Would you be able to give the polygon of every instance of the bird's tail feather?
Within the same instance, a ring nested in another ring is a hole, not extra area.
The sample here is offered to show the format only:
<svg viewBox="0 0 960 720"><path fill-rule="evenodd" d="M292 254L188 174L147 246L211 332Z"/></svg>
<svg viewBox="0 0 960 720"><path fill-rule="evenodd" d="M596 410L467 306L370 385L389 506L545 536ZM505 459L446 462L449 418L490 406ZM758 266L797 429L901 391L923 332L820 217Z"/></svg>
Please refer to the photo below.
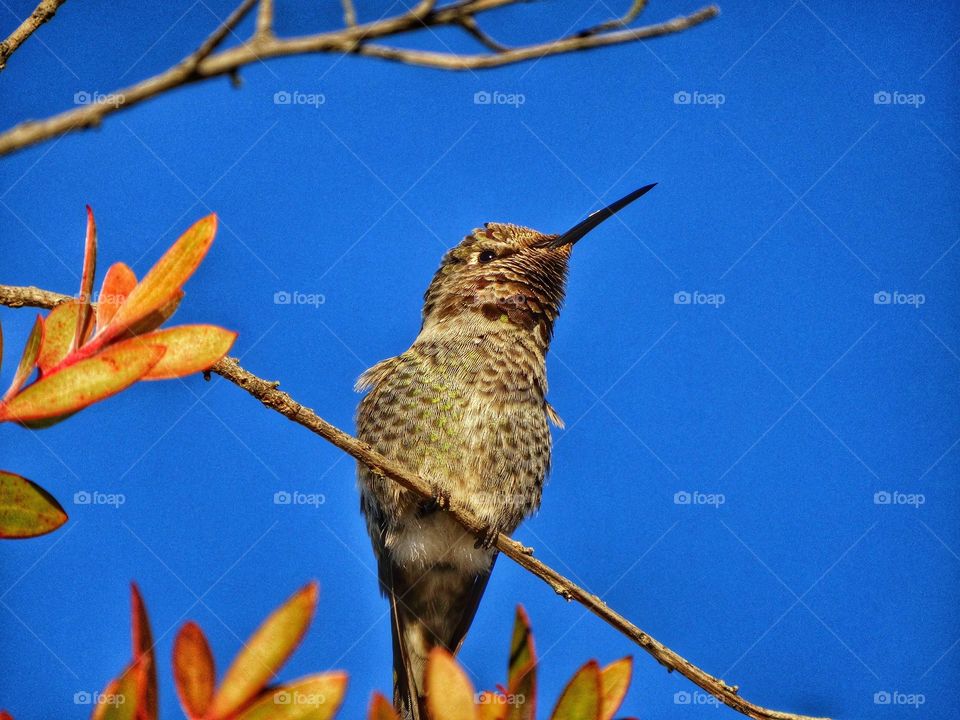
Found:
<svg viewBox="0 0 960 720"><path fill-rule="evenodd" d="M413 578L395 566L383 573L389 592L393 645L394 701L402 720L426 720L424 676L427 659L431 650L439 646L455 654L459 649L475 615L492 569L492 562L489 570L480 574L467 573L448 565L437 565Z"/></svg>

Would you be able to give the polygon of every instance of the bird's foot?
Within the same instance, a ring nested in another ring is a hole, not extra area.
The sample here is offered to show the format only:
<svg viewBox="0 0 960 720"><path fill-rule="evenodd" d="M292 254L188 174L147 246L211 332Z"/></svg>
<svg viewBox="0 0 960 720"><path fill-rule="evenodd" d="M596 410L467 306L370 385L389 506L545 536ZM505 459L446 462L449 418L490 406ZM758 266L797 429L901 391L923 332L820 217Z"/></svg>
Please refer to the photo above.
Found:
<svg viewBox="0 0 960 720"><path fill-rule="evenodd" d="M417 512L417 517L424 517L439 511L450 509L451 502L449 492L441 488L433 487L433 497L428 500L424 500L419 504Z"/></svg>
<svg viewBox="0 0 960 720"><path fill-rule="evenodd" d="M481 532L478 536L474 546L476 549L491 550L495 545L500 533L498 529L487 526Z"/></svg>

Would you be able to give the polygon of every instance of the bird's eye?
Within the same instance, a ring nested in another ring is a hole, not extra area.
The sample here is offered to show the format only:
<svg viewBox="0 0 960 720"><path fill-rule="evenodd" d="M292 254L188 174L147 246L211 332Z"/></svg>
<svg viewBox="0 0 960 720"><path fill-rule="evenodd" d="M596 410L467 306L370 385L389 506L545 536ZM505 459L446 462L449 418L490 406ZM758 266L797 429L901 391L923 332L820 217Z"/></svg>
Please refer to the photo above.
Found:
<svg viewBox="0 0 960 720"><path fill-rule="evenodd" d="M495 259L497 256L495 252L491 250L483 250L478 256L478 261L481 263L487 263Z"/></svg>

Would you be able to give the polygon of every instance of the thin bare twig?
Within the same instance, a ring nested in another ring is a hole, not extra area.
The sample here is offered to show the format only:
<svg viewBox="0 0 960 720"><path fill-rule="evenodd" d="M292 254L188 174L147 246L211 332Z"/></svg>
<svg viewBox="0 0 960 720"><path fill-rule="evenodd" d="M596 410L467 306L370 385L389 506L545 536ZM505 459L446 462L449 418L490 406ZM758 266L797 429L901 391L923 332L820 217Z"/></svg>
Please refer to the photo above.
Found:
<svg viewBox="0 0 960 720"><path fill-rule="evenodd" d="M272 0L260 0L255 31L255 39L261 40L273 36L274 4Z"/></svg>
<svg viewBox="0 0 960 720"><path fill-rule="evenodd" d="M584 37L614 29L623 28L627 26L635 20L646 8L648 0L633 0L631 7L623 16L604 22L592 27L583 30L577 33L578 36Z"/></svg>
<svg viewBox="0 0 960 720"><path fill-rule="evenodd" d="M251 63L279 57L324 53L350 53L445 70L470 70L496 67L554 55L649 39L686 30L715 17L720 12L714 4L662 23L581 37L573 35L556 40L513 48L498 48L489 53L468 55L397 48L374 42L429 27L463 26L465 17L468 25L480 13L516 4L521 0L474 0L436 7L433 0L421 0L414 9L395 16L317 34L279 39L263 29L272 27L272 0L261 0L258 15L258 29L248 43L211 53L250 8L250 0L244 0L227 21L195 52L175 66L140 82L107 95L103 101L81 106L44 119L24 122L0 134L0 155L5 155L68 133L99 125L105 117L182 86L222 75L234 77L239 69ZM191 61L199 52L202 57L198 62Z"/></svg>
<svg viewBox="0 0 960 720"><path fill-rule="evenodd" d="M212 53L236 27L243 19L257 2L259 0L244 0L216 30L208 36L200 46L181 63L192 70ZM261 9L264 5L261 0Z"/></svg>
<svg viewBox="0 0 960 720"><path fill-rule="evenodd" d="M464 30L492 51L497 53L508 52L510 48L498 42L481 29L479 25L472 16L465 16L458 23Z"/></svg>
<svg viewBox="0 0 960 720"><path fill-rule="evenodd" d="M604 603L602 599L582 588L544 563L533 557L533 550L502 533L497 536L496 546L502 553L545 582L558 594L568 600L575 600L618 631L636 643L670 671L676 671L729 707L755 720L825 720L771 710L752 703L739 696L739 688L707 673L652 637ZM323 438L364 464L374 472L425 498L439 500L431 482L410 471L376 451L370 445L351 436L320 417L313 410L298 403L288 394L277 389L280 383L267 381L248 372L233 358L223 358L211 370L244 390L264 405ZM0 286L0 306L51 308L71 297L33 287ZM453 498L447 512L466 529L478 536L483 536L487 529L477 517Z"/></svg>
<svg viewBox="0 0 960 720"><path fill-rule="evenodd" d="M29 16L4 40L0 44L0 72L4 69L9 58L39 27L51 19L67 0L42 0Z"/></svg>
<svg viewBox="0 0 960 720"><path fill-rule="evenodd" d="M355 27L357 24L357 16L353 0L341 0L343 9L344 24L348 27Z"/></svg>

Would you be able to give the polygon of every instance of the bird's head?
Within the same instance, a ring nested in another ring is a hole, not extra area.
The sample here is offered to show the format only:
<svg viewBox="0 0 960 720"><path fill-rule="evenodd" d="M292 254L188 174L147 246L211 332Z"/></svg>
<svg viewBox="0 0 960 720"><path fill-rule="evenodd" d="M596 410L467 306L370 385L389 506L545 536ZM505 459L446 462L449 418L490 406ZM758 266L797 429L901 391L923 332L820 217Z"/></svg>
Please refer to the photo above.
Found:
<svg viewBox="0 0 960 720"><path fill-rule="evenodd" d="M545 234L529 228L503 223L488 223L476 229L445 255L425 295L423 314L423 329L437 330L451 321L461 326L465 318L480 323L502 323L521 332L534 333L547 345L564 298L567 269L573 246L596 226L650 190L655 185L648 185L633 192L589 216L569 230L559 235Z"/></svg>

